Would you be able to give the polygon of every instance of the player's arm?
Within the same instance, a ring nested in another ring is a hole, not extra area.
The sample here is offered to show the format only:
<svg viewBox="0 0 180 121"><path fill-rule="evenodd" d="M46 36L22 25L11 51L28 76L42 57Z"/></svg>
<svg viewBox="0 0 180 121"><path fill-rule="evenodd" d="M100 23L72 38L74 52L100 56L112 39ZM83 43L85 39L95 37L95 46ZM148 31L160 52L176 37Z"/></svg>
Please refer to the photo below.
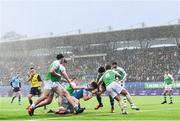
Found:
<svg viewBox="0 0 180 121"><path fill-rule="evenodd" d="M10 85L13 89L14 88L13 85L14 78L13 77L10 81Z"/></svg>
<svg viewBox="0 0 180 121"><path fill-rule="evenodd" d="M84 90L83 94L83 98L85 102L86 101L92 98L92 93L88 91Z"/></svg>
<svg viewBox="0 0 180 121"><path fill-rule="evenodd" d="M55 72L57 71L55 71L58 67L57 66L53 66L50 70L50 73L55 76L60 77L61 77L61 75Z"/></svg>
<svg viewBox="0 0 180 121"><path fill-rule="evenodd" d="M100 77L102 78L100 78L98 83L97 84L98 86L96 94L98 95L99 94L103 93L105 91L101 89L103 88L100 88L103 82L103 76Z"/></svg>
<svg viewBox="0 0 180 121"><path fill-rule="evenodd" d="M37 79L38 77L38 82L40 82L40 87L42 84L42 80L39 74L38 76Z"/></svg>
<svg viewBox="0 0 180 121"><path fill-rule="evenodd" d="M21 88L22 84L21 86L21 81L19 81L19 88Z"/></svg>
<svg viewBox="0 0 180 121"><path fill-rule="evenodd" d="M61 73L64 79L70 84L70 79L65 70L64 69Z"/></svg>
<svg viewBox="0 0 180 121"><path fill-rule="evenodd" d="M12 83L13 83L11 80L10 85L13 89L14 88Z"/></svg>
<svg viewBox="0 0 180 121"><path fill-rule="evenodd" d="M170 77L172 81L173 84L174 80L174 79L172 75L170 75Z"/></svg>
<svg viewBox="0 0 180 121"><path fill-rule="evenodd" d="M98 74L96 78L96 82L98 83L100 78L101 78L100 74Z"/></svg>
<svg viewBox="0 0 180 121"><path fill-rule="evenodd" d="M71 87L75 90L84 89L88 88L85 86L79 86L74 83L71 83Z"/></svg>
<svg viewBox="0 0 180 121"><path fill-rule="evenodd" d="M121 76L117 71L113 71L115 72L116 79L118 79L118 81L121 81Z"/></svg>
<svg viewBox="0 0 180 121"><path fill-rule="evenodd" d="M122 80L123 81L125 81L127 76L127 74L123 68L123 70L124 76Z"/></svg>
<svg viewBox="0 0 180 121"><path fill-rule="evenodd" d="M27 83L28 82L32 80L32 75L30 75L32 74L28 75Z"/></svg>

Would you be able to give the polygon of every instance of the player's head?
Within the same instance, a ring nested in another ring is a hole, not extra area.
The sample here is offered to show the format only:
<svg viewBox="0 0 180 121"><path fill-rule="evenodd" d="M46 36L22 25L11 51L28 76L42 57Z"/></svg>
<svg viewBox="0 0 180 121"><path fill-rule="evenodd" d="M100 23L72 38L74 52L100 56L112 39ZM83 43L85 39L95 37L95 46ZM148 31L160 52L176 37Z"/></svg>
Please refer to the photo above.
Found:
<svg viewBox="0 0 180 121"><path fill-rule="evenodd" d="M63 57L60 61L60 62L64 67L67 63L67 60L64 58Z"/></svg>
<svg viewBox="0 0 180 121"><path fill-rule="evenodd" d="M60 59L64 58L64 55L60 53L61 54L57 54L56 59L58 60L62 60Z"/></svg>
<svg viewBox="0 0 180 121"><path fill-rule="evenodd" d="M169 69L165 69L165 74L169 74Z"/></svg>
<svg viewBox="0 0 180 121"><path fill-rule="evenodd" d="M117 62L112 62L112 68L117 68Z"/></svg>
<svg viewBox="0 0 180 121"><path fill-rule="evenodd" d="M110 70L111 69L111 65L109 64L107 64L105 68L106 70Z"/></svg>
<svg viewBox="0 0 180 121"><path fill-rule="evenodd" d="M20 73L18 71L16 74L17 79L20 75Z"/></svg>
<svg viewBox="0 0 180 121"><path fill-rule="evenodd" d="M89 88L86 88L90 91L91 91L98 88L98 84L94 81L93 80L90 84L89 83L87 87Z"/></svg>
<svg viewBox="0 0 180 121"><path fill-rule="evenodd" d="M98 68L98 73L104 73L105 72L105 68L102 66Z"/></svg>
<svg viewBox="0 0 180 121"><path fill-rule="evenodd" d="M35 67L31 67L30 70L30 72L33 76L36 72L37 71L33 68Z"/></svg>
<svg viewBox="0 0 180 121"><path fill-rule="evenodd" d="M71 82L75 82L76 83L80 81L77 77L73 77L71 81Z"/></svg>

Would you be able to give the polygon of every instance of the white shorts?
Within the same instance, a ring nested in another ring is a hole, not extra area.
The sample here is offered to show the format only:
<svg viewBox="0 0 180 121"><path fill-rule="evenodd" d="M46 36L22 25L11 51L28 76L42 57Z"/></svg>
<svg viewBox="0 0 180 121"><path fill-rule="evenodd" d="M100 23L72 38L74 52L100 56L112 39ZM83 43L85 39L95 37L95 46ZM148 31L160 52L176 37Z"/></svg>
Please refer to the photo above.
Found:
<svg viewBox="0 0 180 121"><path fill-rule="evenodd" d="M46 81L44 81L44 89L49 89L47 90L56 89L59 85L60 87L60 83L58 82L53 82L50 80Z"/></svg>
<svg viewBox="0 0 180 121"><path fill-rule="evenodd" d="M115 82L113 82L106 87L106 89L109 95L113 98L117 96L118 95L120 95L121 91L124 89L121 85L120 83L113 81Z"/></svg>
<svg viewBox="0 0 180 121"><path fill-rule="evenodd" d="M172 90L172 84L168 85L165 85L165 90Z"/></svg>

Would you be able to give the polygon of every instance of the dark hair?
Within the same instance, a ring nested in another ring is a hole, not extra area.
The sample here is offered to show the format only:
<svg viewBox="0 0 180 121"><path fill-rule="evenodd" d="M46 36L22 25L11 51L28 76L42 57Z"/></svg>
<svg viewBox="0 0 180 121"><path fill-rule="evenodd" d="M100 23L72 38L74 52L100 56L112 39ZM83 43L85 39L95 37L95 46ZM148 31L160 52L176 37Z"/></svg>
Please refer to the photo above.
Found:
<svg viewBox="0 0 180 121"><path fill-rule="evenodd" d="M68 60L64 59L64 63L67 63L67 61Z"/></svg>
<svg viewBox="0 0 180 121"><path fill-rule="evenodd" d="M98 73L102 73L105 72L105 68L102 66L98 68Z"/></svg>
<svg viewBox="0 0 180 121"><path fill-rule="evenodd" d="M166 68L165 71L168 72L169 72L169 69Z"/></svg>
<svg viewBox="0 0 180 121"><path fill-rule="evenodd" d="M91 81L91 86L95 88L96 90L98 88L98 84L94 81L92 83Z"/></svg>
<svg viewBox="0 0 180 121"><path fill-rule="evenodd" d="M34 69L34 67L31 67L30 70Z"/></svg>
<svg viewBox="0 0 180 121"><path fill-rule="evenodd" d="M107 70L111 69L111 65L109 64L106 65L106 70Z"/></svg>
<svg viewBox="0 0 180 121"><path fill-rule="evenodd" d="M76 80L77 78L78 77L73 77L72 80Z"/></svg>
<svg viewBox="0 0 180 121"><path fill-rule="evenodd" d="M56 57L57 60L59 60L65 57L64 56L63 54L58 54Z"/></svg>
<svg viewBox="0 0 180 121"><path fill-rule="evenodd" d="M60 62L61 64L66 63L67 63L67 60L63 58L63 59L60 60Z"/></svg>
<svg viewBox="0 0 180 121"><path fill-rule="evenodd" d="M112 62L112 65L117 65L117 62Z"/></svg>

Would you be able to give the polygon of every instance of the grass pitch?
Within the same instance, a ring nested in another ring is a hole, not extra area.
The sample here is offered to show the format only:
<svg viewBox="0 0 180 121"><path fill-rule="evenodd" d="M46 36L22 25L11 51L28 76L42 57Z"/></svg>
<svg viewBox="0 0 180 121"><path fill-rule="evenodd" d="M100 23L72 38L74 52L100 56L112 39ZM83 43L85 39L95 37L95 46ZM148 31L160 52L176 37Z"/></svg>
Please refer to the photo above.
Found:
<svg viewBox="0 0 180 121"><path fill-rule="evenodd" d="M177 96L173 97L174 102L175 103L171 105L169 104L163 104L165 105L159 104L163 101L163 97L157 96L136 96L132 98L134 99L134 101L139 108L140 106L140 111L131 110L129 104L127 111L128 111L128 115L122 115L120 110L118 107L117 102L115 102L115 113L110 113L110 105L108 97L103 97L102 102L103 100L104 107L99 109L100 110L94 110L94 106L95 107L97 103L96 98L94 98L88 101L81 101L81 105L82 107L86 107L86 109L83 114L74 115L76 114L58 115L52 114L48 114L42 109L44 108L40 108L35 111L35 115L31 117L27 114L26 108L28 105L28 99L23 97L22 101L22 105L20 106L19 106L16 98L14 102L15 103L11 104L10 103L11 98L4 98L0 97L0 120L23 121L51 121L64 120L62 121L71 120L84 121L89 120L98 121L107 120L112 121L119 120L140 121L138 120L145 121L155 121L153 120L160 121L167 121L171 120L175 121L180 121L180 96ZM53 103L48 106L48 109L53 108L57 108L57 105L54 100ZM169 102L169 97L167 97L167 98Z"/></svg>

